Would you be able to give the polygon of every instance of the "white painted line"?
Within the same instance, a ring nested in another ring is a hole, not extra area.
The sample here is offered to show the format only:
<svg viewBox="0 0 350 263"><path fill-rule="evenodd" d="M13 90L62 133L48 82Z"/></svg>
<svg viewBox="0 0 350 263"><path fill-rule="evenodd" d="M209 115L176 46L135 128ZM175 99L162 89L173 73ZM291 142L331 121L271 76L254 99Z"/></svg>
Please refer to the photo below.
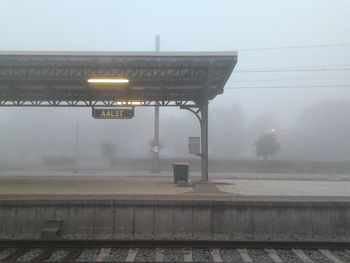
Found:
<svg viewBox="0 0 350 263"><path fill-rule="evenodd" d="M242 258L244 263L253 263L253 262L248 253L247 249L243 249L243 248L241 249L237 249L239 253Z"/></svg>
<svg viewBox="0 0 350 263"><path fill-rule="evenodd" d="M283 261L278 255L274 249L265 249L265 250L273 261L276 263L283 263Z"/></svg>
<svg viewBox="0 0 350 263"><path fill-rule="evenodd" d="M218 249L210 249L211 257L212 255L213 262L223 262L220 254L220 250Z"/></svg>
<svg viewBox="0 0 350 263"><path fill-rule="evenodd" d="M130 248L128 252L128 254L125 261L128 262L133 262L135 260L138 250L138 248Z"/></svg>
<svg viewBox="0 0 350 263"><path fill-rule="evenodd" d="M165 249L163 248L156 248L156 252L155 261L158 262L162 262L164 261L164 257Z"/></svg>
<svg viewBox="0 0 350 263"><path fill-rule="evenodd" d="M342 263L344 262L340 260L335 256L331 253L332 252L326 249L320 249L319 251L326 257L334 263Z"/></svg>
<svg viewBox="0 0 350 263"><path fill-rule="evenodd" d="M193 262L192 251L192 249L190 248L184 248L183 251L184 258L184 262Z"/></svg>
<svg viewBox="0 0 350 263"><path fill-rule="evenodd" d="M293 252L305 263L314 263L311 259L306 256L304 252L300 249L292 249Z"/></svg>
<svg viewBox="0 0 350 263"><path fill-rule="evenodd" d="M105 261L106 256L107 257L111 250L111 248L101 248L101 249L95 260L96 262L100 262Z"/></svg>

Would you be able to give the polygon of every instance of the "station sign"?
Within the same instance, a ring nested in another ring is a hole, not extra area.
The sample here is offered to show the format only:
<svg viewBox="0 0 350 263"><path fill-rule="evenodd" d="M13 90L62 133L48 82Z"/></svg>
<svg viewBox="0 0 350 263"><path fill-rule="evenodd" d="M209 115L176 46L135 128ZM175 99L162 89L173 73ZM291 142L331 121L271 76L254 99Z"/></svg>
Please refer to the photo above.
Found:
<svg viewBox="0 0 350 263"><path fill-rule="evenodd" d="M93 118L98 119L130 119L134 117L134 109L132 108L126 108L108 109L104 108L100 109L93 108L92 110L92 114Z"/></svg>

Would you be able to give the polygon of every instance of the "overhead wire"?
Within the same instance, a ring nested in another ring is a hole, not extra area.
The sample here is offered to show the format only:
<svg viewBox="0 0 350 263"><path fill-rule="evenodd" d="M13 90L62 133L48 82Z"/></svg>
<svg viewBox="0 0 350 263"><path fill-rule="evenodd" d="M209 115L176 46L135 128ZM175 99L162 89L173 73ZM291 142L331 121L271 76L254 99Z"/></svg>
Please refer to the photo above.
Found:
<svg viewBox="0 0 350 263"><path fill-rule="evenodd" d="M315 48L319 48L338 47L343 47L350 46L350 43L336 43L338 44L333 44L315 45L309 45L291 46L272 47L253 48L249 48L237 49L238 52L256 51L273 50L293 49Z"/></svg>
<svg viewBox="0 0 350 263"><path fill-rule="evenodd" d="M235 70L233 73L248 73L271 72L288 72L311 71L345 71L350 70L350 65L346 64L344 65L338 65L323 67L306 67L300 68L296 67L276 68L251 68ZM350 43L339 43L337 44L314 45L289 46L273 47L251 48L238 49L238 51L254 51L275 50L298 49L309 48L316 48L339 47L350 46Z"/></svg>
<svg viewBox="0 0 350 263"><path fill-rule="evenodd" d="M333 81L350 81L350 76L346 78L320 78L312 77L314 78L305 78L301 79L293 78L277 78L271 79L273 78L267 79L255 79L257 78L251 79L234 79L227 81L226 85L234 85L244 83L244 84L249 83L257 83L262 82L267 83L286 82L296 82L300 83L301 81L303 82L322 81L326 82Z"/></svg>
<svg viewBox="0 0 350 263"><path fill-rule="evenodd" d="M310 72L344 71L350 71L350 65L333 65L335 66L319 67L302 67L300 68L296 67L274 68L250 68L234 70L232 75L243 73L276 73L299 72ZM228 80L229 85L224 88L230 90L241 89L289 89L314 88L350 88L350 85L343 85L339 84L333 85L328 84L326 85L307 85L303 84L299 85L288 85L276 86L233 86L233 80ZM343 47L350 47L350 43L335 43L337 44L313 45L289 46L273 47L251 48L237 49L238 52L258 51L279 50L318 48ZM275 80L270 80L272 81L283 81L287 79L281 79ZM248 82L255 82L259 80L252 81L246 80ZM300 79L293 79L296 81L300 81ZM238 81L239 82L244 83L245 81ZM269 81L269 80L261 80L264 81Z"/></svg>
<svg viewBox="0 0 350 263"><path fill-rule="evenodd" d="M310 88L350 88L350 85L289 85L285 86L243 86L225 87L224 89L234 90L237 89L291 89Z"/></svg>
<svg viewBox="0 0 350 263"><path fill-rule="evenodd" d="M346 71L350 70L350 68L284 68L266 69L260 68L262 69L253 69L239 70L233 71L233 74L240 73L258 73L273 72L271 73L280 72L314 72L323 71L321 72L328 71Z"/></svg>

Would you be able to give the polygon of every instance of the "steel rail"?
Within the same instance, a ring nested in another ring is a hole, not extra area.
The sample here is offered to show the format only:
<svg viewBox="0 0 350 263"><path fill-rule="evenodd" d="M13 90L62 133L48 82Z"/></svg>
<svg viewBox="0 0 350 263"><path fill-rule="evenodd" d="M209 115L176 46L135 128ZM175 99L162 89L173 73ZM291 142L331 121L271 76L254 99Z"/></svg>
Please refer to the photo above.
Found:
<svg viewBox="0 0 350 263"><path fill-rule="evenodd" d="M350 249L350 242L341 242L333 241L335 242L295 241L292 242L288 241L221 241L181 240L172 241L166 240L73 240L0 240L0 248L78 248L100 248L104 247L121 248L128 248L132 247L145 248L154 248L158 247L167 248L184 248L188 247L195 248L260 248L266 248L287 249L291 248L310 249L319 249L323 248L332 249Z"/></svg>

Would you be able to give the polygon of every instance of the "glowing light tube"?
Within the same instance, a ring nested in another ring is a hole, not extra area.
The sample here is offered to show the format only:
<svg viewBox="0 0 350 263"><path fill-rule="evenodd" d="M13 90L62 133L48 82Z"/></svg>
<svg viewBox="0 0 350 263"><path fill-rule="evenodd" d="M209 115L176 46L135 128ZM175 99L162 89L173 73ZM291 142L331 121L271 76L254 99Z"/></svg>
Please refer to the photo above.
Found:
<svg viewBox="0 0 350 263"><path fill-rule="evenodd" d="M129 80L127 79L101 79L95 78L97 79L87 79L88 83L93 83L108 84L123 83L121 84L129 83Z"/></svg>

